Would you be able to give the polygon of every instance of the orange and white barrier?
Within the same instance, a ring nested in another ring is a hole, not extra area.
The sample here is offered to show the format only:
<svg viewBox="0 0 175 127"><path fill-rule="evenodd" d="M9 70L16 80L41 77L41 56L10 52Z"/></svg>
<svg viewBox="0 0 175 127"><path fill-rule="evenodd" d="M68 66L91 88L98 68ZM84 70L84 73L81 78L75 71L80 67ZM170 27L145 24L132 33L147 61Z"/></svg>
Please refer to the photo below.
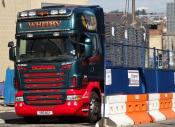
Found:
<svg viewBox="0 0 175 127"><path fill-rule="evenodd" d="M127 104L126 102L127 108L127 113L126 113L134 122L134 124L144 124L152 122L152 120L147 111L147 107L148 107L147 101L148 97L147 94L142 94L138 95L127 95Z"/></svg>
<svg viewBox="0 0 175 127"><path fill-rule="evenodd" d="M106 98L106 102L107 102L105 106L105 117L107 117L111 119L117 126L123 126L134 125L134 121L126 114L126 107L127 95L117 95L113 96L107 96Z"/></svg>
<svg viewBox="0 0 175 127"><path fill-rule="evenodd" d="M172 109L175 113L175 93L173 93L172 104Z"/></svg>
<svg viewBox="0 0 175 127"><path fill-rule="evenodd" d="M107 96L105 100L105 118L109 118L116 126L127 126L137 124L144 124L152 122L163 121L161 120L171 119L175 118L175 93L155 93L151 94L147 94L127 95L121 95Z"/></svg>
<svg viewBox="0 0 175 127"><path fill-rule="evenodd" d="M153 122L161 121L162 120L166 120L165 114L164 116L159 110L160 108L159 98L160 100L160 94L158 93L154 93L156 94L148 94L148 102L149 108L148 106L148 111L153 120Z"/></svg>
<svg viewBox="0 0 175 127"><path fill-rule="evenodd" d="M160 101L159 99L160 105L160 112L164 114L166 118L167 119L171 119L175 118L175 113L172 108L173 107L172 102L173 97L173 93L160 93Z"/></svg>

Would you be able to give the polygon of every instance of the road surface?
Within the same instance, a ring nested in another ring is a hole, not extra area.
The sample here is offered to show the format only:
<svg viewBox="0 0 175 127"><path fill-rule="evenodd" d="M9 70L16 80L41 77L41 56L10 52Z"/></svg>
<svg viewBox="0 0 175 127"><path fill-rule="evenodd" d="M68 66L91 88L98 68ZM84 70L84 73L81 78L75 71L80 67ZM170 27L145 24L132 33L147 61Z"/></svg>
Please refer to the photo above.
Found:
<svg viewBox="0 0 175 127"><path fill-rule="evenodd" d="M4 123L0 123L0 127L93 127L94 125L95 124L86 123L86 121L80 118L76 117L59 118L55 118L49 119L51 118L42 119L39 123L35 124L31 124L27 123L20 117L16 116L14 112L4 112L2 113L1 111L0 115L0 119L2 119L6 122Z"/></svg>
<svg viewBox="0 0 175 127"><path fill-rule="evenodd" d="M22 118L15 115L14 111L10 112L1 112L0 115L0 119L1 119L5 120L5 123L0 123L0 127L94 127L94 124L90 124L83 120L84 119L72 117L66 118L60 118L48 119L44 119L40 122L36 124L29 124L25 122ZM130 127L175 127L175 119L173 120L162 121L158 123L154 123L145 125L129 126ZM112 127L114 126L110 126L108 127Z"/></svg>

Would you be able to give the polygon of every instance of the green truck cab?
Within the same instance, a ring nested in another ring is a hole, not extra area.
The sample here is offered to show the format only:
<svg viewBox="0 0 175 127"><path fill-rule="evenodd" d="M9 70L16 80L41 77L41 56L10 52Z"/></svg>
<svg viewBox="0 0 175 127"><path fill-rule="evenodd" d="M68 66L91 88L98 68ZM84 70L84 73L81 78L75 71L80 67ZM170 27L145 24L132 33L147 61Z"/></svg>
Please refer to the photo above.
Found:
<svg viewBox="0 0 175 127"><path fill-rule="evenodd" d="M17 115L24 117L26 121L30 122L43 116L82 116L87 118L91 122L95 122L100 118L101 112L101 96L103 92L104 76L104 16L103 9L98 6L48 6L40 9L36 9L19 12L16 25L16 47L13 42L9 42L8 46L9 48L9 59L14 61L15 72L14 83L15 87L17 90L15 102L15 110Z"/></svg>

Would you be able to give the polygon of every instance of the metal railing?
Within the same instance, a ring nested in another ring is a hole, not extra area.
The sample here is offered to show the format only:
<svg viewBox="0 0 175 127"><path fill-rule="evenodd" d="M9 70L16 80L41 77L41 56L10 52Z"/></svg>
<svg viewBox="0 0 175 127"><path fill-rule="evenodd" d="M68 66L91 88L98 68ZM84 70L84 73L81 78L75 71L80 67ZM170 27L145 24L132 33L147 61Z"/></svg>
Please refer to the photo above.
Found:
<svg viewBox="0 0 175 127"><path fill-rule="evenodd" d="M154 48L145 47L141 45L130 45L121 43L117 43L111 42L113 43L106 43L106 62L107 66L124 67L136 67L147 68L166 69L175 69L175 52L167 50L162 50Z"/></svg>

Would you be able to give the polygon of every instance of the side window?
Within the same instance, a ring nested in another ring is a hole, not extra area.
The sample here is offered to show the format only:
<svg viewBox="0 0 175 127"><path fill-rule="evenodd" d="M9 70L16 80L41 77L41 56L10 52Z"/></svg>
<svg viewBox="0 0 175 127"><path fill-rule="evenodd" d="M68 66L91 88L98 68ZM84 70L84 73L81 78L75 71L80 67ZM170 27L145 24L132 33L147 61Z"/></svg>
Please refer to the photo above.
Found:
<svg viewBox="0 0 175 127"><path fill-rule="evenodd" d="M98 50L97 39L95 35L92 40L93 48L93 55L95 52L96 54Z"/></svg>
<svg viewBox="0 0 175 127"><path fill-rule="evenodd" d="M20 48L19 51L20 49L19 53L21 53L18 55L22 55L26 54L26 43L28 43L24 40L21 40L20 44Z"/></svg>

